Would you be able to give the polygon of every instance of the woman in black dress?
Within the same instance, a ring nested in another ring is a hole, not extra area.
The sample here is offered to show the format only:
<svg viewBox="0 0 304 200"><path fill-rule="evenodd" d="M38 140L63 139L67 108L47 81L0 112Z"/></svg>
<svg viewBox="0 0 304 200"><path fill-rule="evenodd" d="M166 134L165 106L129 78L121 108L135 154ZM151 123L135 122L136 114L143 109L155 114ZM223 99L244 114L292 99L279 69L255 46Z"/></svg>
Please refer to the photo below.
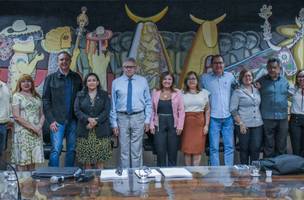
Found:
<svg viewBox="0 0 304 200"><path fill-rule="evenodd" d="M76 153L78 161L79 162L84 165L85 168L103 168L103 163L109 159L110 159L112 154L110 137L112 133L110 127L109 119L110 105L110 101L107 92L102 90L100 84L98 76L94 73L89 73L86 77L84 81L84 87L82 91L78 92L74 105L75 113L78 119L77 130L77 142Z"/></svg>

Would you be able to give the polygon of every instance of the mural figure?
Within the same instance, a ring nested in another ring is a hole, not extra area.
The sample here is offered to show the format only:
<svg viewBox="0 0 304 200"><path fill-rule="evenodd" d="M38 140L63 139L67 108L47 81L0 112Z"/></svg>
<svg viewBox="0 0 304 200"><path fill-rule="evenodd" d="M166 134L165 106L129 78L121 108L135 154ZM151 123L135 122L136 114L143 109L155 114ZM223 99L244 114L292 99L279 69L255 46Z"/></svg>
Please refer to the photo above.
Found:
<svg viewBox="0 0 304 200"><path fill-rule="evenodd" d="M14 53L10 61L8 69L8 84L12 92L16 88L17 81L22 74L29 74L35 77L35 68L37 63L45 58L43 53L38 53L35 49L35 45L36 45L35 41L43 39L43 33L40 26L32 25L28 25L22 20L16 20L12 25L8 27L1 31L1 35L2 34L12 39L14 43L12 47Z"/></svg>
<svg viewBox="0 0 304 200"><path fill-rule="evenodd" d="M72 55L71 66L71 70L79 72L83 76L84 76L88 73L90 68L88 59L87 54L85 49L86 47L86 39L85 35L86 31L85 27L89 24L89 20L87 14L86 15L87 8L82 6L81 10L81 14L78 15L77 20L78 28L76 32L77 34L76 40Z"/></svg>
<svg viewBox="0 0 304 200"><path fill-rule="evenodd" d="M272 8L271 4L270 6L263 5L260 11L259 16L265 20L264 24L261 26L263 29L263 36L265 41L266 41L270 48L276 51L281 51L284 47L289 49L293 48L294 56L296 60L298 65L291 65L283 66L284 71L287 76L291 76L295 74L298 68L302 68L304 63L304 8L302 8L300 12L299 17L296 17L296 23L298 27L298 31L292 26L288 26L290 25L278 27L278 32L290 37L290 36L294 36L280 44L284 46L279 46L272 43L271 40L272 39L271 26L268 20L272 13ZM279 58L283 64L289 58L287 54L281 53Z"/></svg>
<svg viewBox="0 0 304 200"><path fill-rule="evenodd" d="M200 25L195 37L192 42L192 46L185 61L183 69L179 81L179 85L181 88L183 84L184 76L190 71L194 71L198 74L204 73L204 66L206 58L210 55L220 54L219 53L218 37L217 24L219 23L226 17L226 13L215 19L210 21L197 18L190 14L190 17L192 21Z"/></svg>
<svg viewBox="0 0 304 200"><path fill-rule="evenodd" d="M13 40L10 38L6 36L1 34L0 37L0 60L4 61L9 59L12 56L13 52L12 45L13 47Z"/></svg>
<svg viewBox="0 0 304 200"><path fill-rule="evenodd" d="M298 40L292 48L293 56L297 65L298 69L304 69L304 20L304 8L302 8L299 13L299 17L295 17L295 25L285 25L277 27L277 32L284 36L289 38L281 43L280 42L280 46L285 46L293 43L294 38L299 38Z"/></svg>
<svg viewBox="0 0 304 200"><path fill-rule="evenodd" d="M98 26L94 32L88 33L86 37L87 41L87 48L89 64L91 67L91 71L97 74L100 80L100 84L102 88L106 91L107 91L107 68L110 62L111 54L111 52L107 50L108 45L108 41L113 35L112 31L108 30L105 30L103 26Z"/></svg>
<svg viewBox="0 0 304 200"><path fill-rule="evenodd" d="M56 72L58 68L57 61L57 54L61 51L66 51L70 52L71 50L71 40L72 42L71 33L71 28L67 26L63 26L65 27L59 27L52 29L46 34L45 39L41 41L41 45L44 50L49 53L48 68L48 74L50 74Z"/></svg>
<svg viewBox="0 0 304 200"><path fill-rule="evenodd" d="M155 23L164 17L168 9L168 6L159 13L153 16L144 18L137 16L130 11L126 4L125 6L126 12L130 19L137 23L137 27L134 35L131 48L128 57L132 57L136 59L138 66L140 66L139 73L147 78L150 88L158 87L159 81L159 74L166 71L172 71L172 66L162 38L159 32Z"/></svg>

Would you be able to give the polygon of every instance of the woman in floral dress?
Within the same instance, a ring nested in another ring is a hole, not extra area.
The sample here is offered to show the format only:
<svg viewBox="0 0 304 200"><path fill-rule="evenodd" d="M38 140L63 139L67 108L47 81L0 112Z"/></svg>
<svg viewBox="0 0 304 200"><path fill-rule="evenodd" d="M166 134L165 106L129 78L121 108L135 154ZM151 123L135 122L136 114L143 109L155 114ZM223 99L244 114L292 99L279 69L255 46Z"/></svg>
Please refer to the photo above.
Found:
<svg viewBox="0 0 304 200"><path fill-rule="evenodd" d="M22 75L19 79L15 90L13 96L12 106L13 112L13 116L15 121L14 125L14 129L12 151L12 162L17 165L17 169L23 171L30 171L35 169L35 164L44 162L43 146L42 135L42 128L44 121L44 116L42 112L42 104L41 100L40 95L36 92L33 79L30 75Z"/></svg>

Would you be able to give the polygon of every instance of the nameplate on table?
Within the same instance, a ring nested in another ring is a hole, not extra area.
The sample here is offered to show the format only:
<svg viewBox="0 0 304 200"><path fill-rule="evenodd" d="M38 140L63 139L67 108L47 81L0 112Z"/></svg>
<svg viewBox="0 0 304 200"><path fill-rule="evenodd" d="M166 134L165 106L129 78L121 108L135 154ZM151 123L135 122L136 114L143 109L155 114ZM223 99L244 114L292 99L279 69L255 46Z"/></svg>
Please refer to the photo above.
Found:
<svg viewBox="0 0 304 200"><path fill-rule="evenodd" d="M128 170L125 169L123 170L121 175L119 175L117 174L115 169L111 169L107 170L101 170L100 177L101 180L111 180L124 179L128 179Z"/></svg>
<svg viewBox="0 0 304 200"><path fill-rule="evenodd" d="M192 178L192 175L187 169L183 168L160 168L160 170L166 179L167 178Z"/></svg>

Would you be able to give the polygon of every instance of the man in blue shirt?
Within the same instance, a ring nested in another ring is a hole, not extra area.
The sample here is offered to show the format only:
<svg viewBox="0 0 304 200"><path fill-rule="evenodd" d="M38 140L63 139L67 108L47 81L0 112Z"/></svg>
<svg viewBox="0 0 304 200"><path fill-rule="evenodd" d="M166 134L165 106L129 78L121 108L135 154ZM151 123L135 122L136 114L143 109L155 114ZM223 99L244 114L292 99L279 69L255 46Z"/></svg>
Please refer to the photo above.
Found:
<svg viewBox="0 0 304 200"><path fill-rule="evenodd" d="M119 137L120 149L120 166L123 168L133 167L134 168L142 166L142 148L143 134L149 130L149 126L152 108L151 105L151 98L149 88L147 81L144 77L135 74L137 70L136 62L134 58L128 58L123 64L123 75L113 81L112 86L112 107L110 115L110 119L114 134Z"/></svg>
<svg viewBox="0 0 304 200"><path fill-rule="evenodd" d="M235 79L232 73L224 72L224 63L223 59L221 55L215 55L211 57L212 73L207 73L202 75L201 80L201 86L206 89L210 92L210 99L211 115L209 132L210 154L210 161L212 166L216 166L220 165L219 156L219 150L220 132L222 135L224 147L224 159L225 165L232 166L234 161L234 137L233 130L234 126L232 117L229 110L230 100L232 87L235 82Z"/></svg>
<svg viewBox="0 0 304 200"><path fill-rule="evenodd" d="M281 70L280 61L275 58L270 58L267 63L267 68L268 74L262 77L258 80L258 84L260 89L261 97L261 112L264 123L264 157L271 157L282 154L286 153L287 142L288 128L288 92L289 86L288 82L284 76L280 75Z"/></svg>

